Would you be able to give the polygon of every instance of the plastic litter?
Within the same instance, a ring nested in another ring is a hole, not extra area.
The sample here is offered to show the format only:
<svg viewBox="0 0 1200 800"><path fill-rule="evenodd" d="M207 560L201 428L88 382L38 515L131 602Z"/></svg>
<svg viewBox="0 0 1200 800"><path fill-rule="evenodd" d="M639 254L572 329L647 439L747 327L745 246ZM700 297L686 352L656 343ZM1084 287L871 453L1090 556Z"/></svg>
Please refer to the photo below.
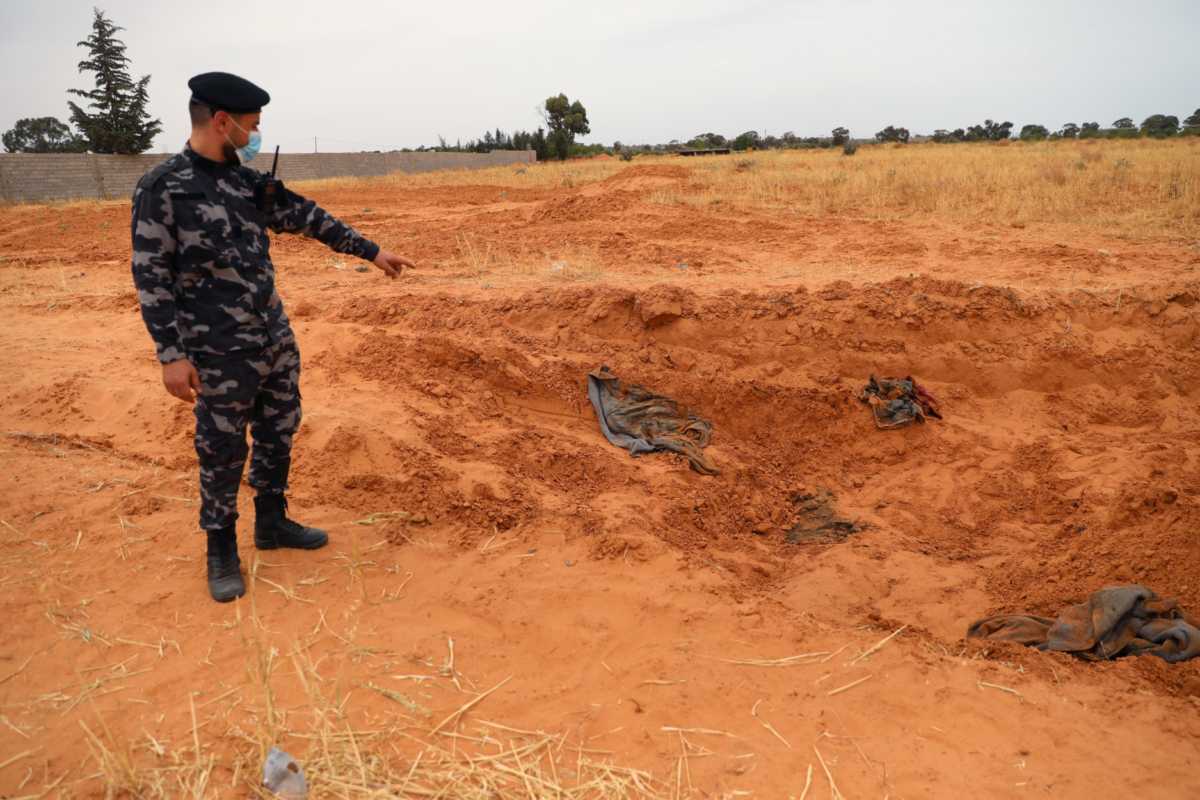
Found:
<svg viewBox="0 0 1200 800"><path fill-rule="evenodd" d="M276 747L271 747L263 766L263 786L283 800L307 800L308 790L303 770L292 756Z"/></svg>

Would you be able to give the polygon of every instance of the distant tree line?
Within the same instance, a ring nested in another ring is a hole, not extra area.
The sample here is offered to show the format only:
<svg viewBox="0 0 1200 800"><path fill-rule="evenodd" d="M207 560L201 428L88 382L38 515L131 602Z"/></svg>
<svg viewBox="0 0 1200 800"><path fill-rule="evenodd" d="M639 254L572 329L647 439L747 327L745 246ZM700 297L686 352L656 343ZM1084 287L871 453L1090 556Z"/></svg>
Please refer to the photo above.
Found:
<svg viewBox="0 0 1200 800"><path fill-rule="evenodd" d="M826 136L801 137L790 131L777 136L747 131L731 137L712 132L697 134L689 139L653 144L628 144L617 140L610 148L600 144L582 144L539 127L533 132L517 130L509 134L499 128L486 132L479 138L449 144L440 136L438 146L417 148L421 150L460 152L488 152L494 150L534 150L539 161L596 155L604 153L629 158L639 153L662 154L691 150L731 149L735 151L789 149L843 148L855 142L846 126L837 126ZM1139 127L1131 118L1123 117L1104 129L1097 122L1067 123L1052 133L1045 125L1029 124L1022 126L1016 138L1025 141L1072 139L1200 136L1200 108L1182 121L1171 115L1151 115ZM1013 138L1013 122L986 119L981 123L955 129L936 129L932 135L916 138L940 143L1001 141ZM889 125L874 134L874 142L907 144L914 138L907 127ZM564 95L546 100L548 104L567 100Z"/></svg>
<svg viewBox="0 0 1200 800"><path fill-rule="evenodd" d="M850 130L841 125L823 137L801 137L790 131L777 136L748 131L732 137L710 132L699 134L687 140L672 140L664 144L629 145L618 141L608 150L614 154L627 155L637 153L670 153L685 150L731 149L737 151L751 150L837 148L860 140L852 140ZM1102 128L1098 122L1066 123L1053 133L1042 124L1026 124L1020 130L1016 138L1026 141L1066 139L1115 138L1200 136L1200 108L1181 122L1176 116L1156 114L1146 118L1140 126L1128 117L1117 120L1108 128ZM879 143L907 143L914 139L940 143L1001 141L1013 138L1013 122L987 119L981 123L955 129L938 129L928 136L914 136L906 127L890 125L875 133L873 139Z"/></svg>
<svg viewBox="0 0 1200 800"><path fill-rule="evenodd" d="M438 146L416 148L420 151L485 153L496 150L534 150L537 154L538 160L545 160L551 157L550 145L543 129L539 127L534 132L515 130L510 134L499 128L494 131L487 131L477 139L470 139L466 141L458 140L453 144L448 143L444 137L438 136Z"/></svg>
<svg viewBox="0 0 1200 800"><path fill-rule="evenodd" d="M572 103L564 93L545 99L541 112L546 125L545 129L539 127L533 132L517 130L509 134L498 128L494 131L487 131L478 139L469 140L465 143L458 141L452 147L439 135L439 146L432 148L420 148L438 151L463 152L488 152L494 150L535 150L538 160L558 159L563 160L572 157L605 151L602 145L582 145L575 142L575 136L591 133L586 109L578 99Z"/></svg>
<svg viewBox="0 0 1200 800"><path fill-rule="evenodd" d="M1178 135L1187 136L1200 136L1200 108L1184 119L1181 125L1179 118L1173 115L1156 114L1146 118L1139 127L1130 117L1123 117L1113 122L1110 127L1102 128L1098 122L1066 123L1053 133L1045 126L1038 124L1028 124L1023 126L1018 136L1022 141L1032 141L1066 139L1088 139L1105 138L1116 139L1146 137L1155 138L1166 138ZM938 131L943 134L948 132Z"/></svg>

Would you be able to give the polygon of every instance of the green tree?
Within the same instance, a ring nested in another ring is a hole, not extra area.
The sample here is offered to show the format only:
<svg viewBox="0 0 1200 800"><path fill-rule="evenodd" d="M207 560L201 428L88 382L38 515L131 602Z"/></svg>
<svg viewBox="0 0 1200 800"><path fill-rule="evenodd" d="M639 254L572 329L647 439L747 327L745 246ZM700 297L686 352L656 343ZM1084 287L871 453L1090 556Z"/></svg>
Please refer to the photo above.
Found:
<svg viewBox="0 0 1200 800"><path fill-rule="evenodd" d="M1200 135L1200 109L1197 109L1194 113L1184 119L1183 124L1184 128L1183 132L1187 135Z"/></svg>
<svg viewBox="0 0 1200 800"><path fill-rule="evenodd" d="M983 124L970 126L965 133L965 141L997 141L1010 138L1013 122L997 123L990 119L986 119Z"/></svg>
<svg viewBox="0 0 1200 800"><path fill-rule="evenodd" d="M848 141L850 133L849 130L844 127L838 126L831 131L832 137L831 143L834 147L843 145Z"/></svg>
<svg viewBox="0 0 1200 800"><path fill-rule="evenodd" d="M71 120L80 131L90 150L100 153L140 153L149 149L155 136L161 131L161 121L149 118L147 110L149 74L134 82L128 71L129 59L125 54L126 46L115 34L124 29L114 25L98 7L94 12L91 36L77 44L88 50L88 57L78 64L79 73L92 72L95 76L95 88L91 90L69 89L70 93L87 99L90 111L86 111L77 104L69 101Z"/></svg>
<svg viewBox="0 0 1200 800"><path fill-rule="evenodd" d="M1023 141L1040 141L1045 139L1050 135L1048 129L1044 126L1037 124L1025 124L1022 128L1019 134L1019 139Z"/></svg>
<svg viewBox="0 0 1200 800"><path fill-rule="evenodd" d="M533 134L530 140L530 149L535 150L537 161L545 161L550 158L549 145L543 129L540 126Z"/></svg>
<svg viewBox="0 0 1200 800"><path fill-rule="evenodd" d="M547 98L545 102L544 113L549 133L549 138L554 154L561 160L568 158L576 135L585 135L591 132L585 108L578 99L572 104L564 93L559 95Z"/></svg>
<svg viewBox="0 0 1200 800"><path fill-rule="evenodd" d="M1161 138L1172 136L1178 132L1179 126L1179 119L1172 115L1155 114L1143 121L1140 129L1142 134L1150 137Z"/></svg>
<svg viewBox="0 0 1200 800"><path fill-rule="evenodd" d="M1074 123L1065 123L1058 133L1061 138L1068 138L1073 139L1078 137L1080 130L1079 126Z"/></svg>
<svg viewBox="0 0 1200 800"><path fill-rule="evenodd" d="M19 119L12 129L4 133L2 139L4 148L9 152L42 153L65 152L84 152L87 148L86 142L72 132L66 124L53 117Z"/></svg>
<svg viewBox="0 0 1200 800"><path fill-rule="evenodd" d="M1079 136L1080 139L1097 138L1100 134L1100 127L1098 122L1086 122L1082 124Z"/></svg>
<svg viewBox="0 0 1200 800"><path fill-rule="evenodd" d="M759 148L761 144L761 139L758 131L746 131L739 135L732 141L731 146L733 150L742 151Z"/></svg>
<svg viewBox="0 0 1200 800"><path fill-rule="evenodd" d="M724 136L716 133L709 132L697 135L687 142L687 146L694 149L704 149L723 148L730 145Z"/></svg>
<svg viewBox="0 0 1200 800"><path fill-rule="evenodd" d="M890 125L875 134L876 140L881 143L891 142L908 143L910 136L908 129L901 127L898 128Z"/></svg>
<svg viewBox="0 0 1200 800"><path fill-rule="evenodd" d="M952 130L942 129L936 129L931 138L936 143L948 143L961 142L966 140L966 131L962 128Z"/></svg>
<svg viewBox="0 0 1200 800"><path fill-rule="evenodd" d="M1112 127L1116 129L1131 129L1136 127L1132 119L1127 117L1123 117L1113 122Z"/></svg>
<svg viewBox="0 0 1200 800"><path fill-rule="evenodd" d="M148 110L149 97L148 92L148 85L151 77L147 75L138 80L133 95L127 114L132 132L133 141L131 152L138 153L145 152L152 147L154 138L160 133L162 127L159 119L151 120Z"/></svg>

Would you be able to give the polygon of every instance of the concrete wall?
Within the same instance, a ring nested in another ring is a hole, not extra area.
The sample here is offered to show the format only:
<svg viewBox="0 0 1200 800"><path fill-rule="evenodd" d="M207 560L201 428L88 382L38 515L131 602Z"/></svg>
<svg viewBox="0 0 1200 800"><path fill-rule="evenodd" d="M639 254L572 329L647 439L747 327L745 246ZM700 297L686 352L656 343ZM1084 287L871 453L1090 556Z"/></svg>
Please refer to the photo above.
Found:
<svg viewBox="0 0 1200 800"><path fill-rule="evenodd" d="M34 202L80 198L121 199L130 197L138 179L167 157L161 154L128 156L80 154L0 154L0 202ZM337 177L376 176L397 172L413 173L452 169L473 169L536 161L533 151L494 151L490 153L358 153L280 154L278 173L286 182ZM272 155L264 152L250 165L264 171L270 171Z"/></svg>

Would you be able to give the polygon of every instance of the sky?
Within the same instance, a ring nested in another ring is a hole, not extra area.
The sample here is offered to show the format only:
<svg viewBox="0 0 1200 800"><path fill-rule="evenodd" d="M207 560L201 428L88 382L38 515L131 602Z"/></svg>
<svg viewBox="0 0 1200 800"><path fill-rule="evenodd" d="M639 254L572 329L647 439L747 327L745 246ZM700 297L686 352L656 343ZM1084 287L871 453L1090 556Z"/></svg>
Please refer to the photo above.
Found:
<svg viewBox="0 0 1200 800"><path fill-rule="evenodd" d="M284 152L326 152L402 148L480 137L485 130L535 129L544 98L562 92L585 103L592 125L585 142L653 143L687 139L702 132L822 135L841 125L863 138L891 123L921 133L967 126L988 118L1057 128L1066 122L1140 120L1156 112L1185 117L1200 107L1200 3L1196 0L942 0L790 0L603 0L599 2L411 2L359 0L196 0L0 0L0 131L24 117L52 116L68 120L67 88L92 88L91 76L76 71L85 51L75 43L89 35L94 4L120 27L135 78L150 73L150 111L164 123L153 151L177 151L187 139L187 78L210 69L237 73L266 88L273 98L261 121L265 150L280 144Z"/></svg>

